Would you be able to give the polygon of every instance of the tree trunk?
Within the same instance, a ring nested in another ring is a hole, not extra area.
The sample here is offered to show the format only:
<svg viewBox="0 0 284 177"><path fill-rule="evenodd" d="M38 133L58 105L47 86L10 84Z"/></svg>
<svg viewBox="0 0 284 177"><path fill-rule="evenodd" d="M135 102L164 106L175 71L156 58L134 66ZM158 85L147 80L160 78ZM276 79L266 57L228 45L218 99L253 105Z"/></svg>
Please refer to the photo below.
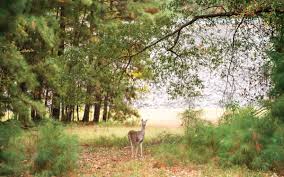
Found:
<svg viewBox="0 0 284 177"><path fill-rule="evenodd" d="M64 42L65 24L64 20L65 12L64 14L65 9L63 5L60 8L60 41L58 52L58 56L60 56L64 54L64 47L65 49ZM59 96L55 91L52 100L52 117L53 117L58 120L59 120L60 112L60 105ZM63 112L61 119L65 120L64 119L64 106L63 106L62 107L62 114ZM62 104L63 105L63 102Z"/></svg>
<svg viewBox="0 0 284 177"><path fill-rule="evenodd" d="M35 120L36 114L36 110L32 108L31 109L31 117L33 121L37 121Z"/></svg>
<svg viewBox="0 0 284 177"><path fill-rule="evenodd" d="M48 93L49 93L48 89L46 89L45 96L45 104L46 108L47 106L48 102L47 104L48 100Z"/></svg>
<svg viewBox="0 0 284 177"><path fill-rule="evenodd" d="M63 122L66 118L65 110L65 106L64 101L61 101L61 119Z"/></svg>
<svg viewBox="0 0 284 177"><path fill-rule="evenodd" d="M77 121L81 120L79 118L79 105L76 106L77 117Z"/></svg>
<svg viewBox="0 0 284 177"><path fill-rule="evenodd" d="M74 106L70 105L67 105L66 108L66 119L63 121L67 122L71 122L72 119L73 109Z"/></svg>
<svg viewBox="0 0 284 177"><path fill-rule="evenodd" d="M90 108L90 104L86 104L85 106L84 113L82 121L85 122L89 122L89 116Z"/></svg>
<svg viewBox="0 0 284 177"><path fill-rule="evenodd" d="M60 114L60 108L59 95L55 92L53 95L52 99L51 114L53 118L59 120Z"/></svg>
<svg viewBox="0 0 284 177"><path fill-rule="evenodd" d="M36 109L32 108L31 109L31 117L34 122L37 122L41 120L42 119L39 113ZM41 101L41 94L42 90L41 88L37 88L34 93L33 96L34 94L33 98L34 96L34 100L39 101Z"/></svg>
<svg viewBox="0 0 284 177"><path fill-rule="evenodd" d="M64 54L64 50L65 46L64 44L65 40L64 41L65 27L65 23L64 19L65 15L65 7L62 5L60 9L60 28L61 32L60 33L60 41L58 53L58 56L60 56Z"/></svg>
<svg viewBox="0 0 284 177"><path fill-rule="evenodd" d="M94 105L94 118L93 119L94 123L98 123L99 121L100 116L101 104L101 99L100 95L97 95L96 98L96 103Z"/></svg>
<svg viewBox="0 0 284 177"><path fill-rule="evenodd" d="M92 88L90 84L87 85L87 91L86 89L87 95L85 106L84 113L82 121L85 122L89 122L89 118L90 106L91 106L90 104L90 100L88 99L91 95L92 91Z"/></svg>
<svg viewBox="0 0 284 177"><path fill-rule="evenodd" d="M73 104L72 109L72 120L70 121L74 121L75 117L75 106Z"/></svg>
<svg viewBox="0 0 284 177"><path fill-rule="evenodd" d="M108 113L108 95L106 95L104 99L103 114L103 121L106 122L107 121Z"/></svg>

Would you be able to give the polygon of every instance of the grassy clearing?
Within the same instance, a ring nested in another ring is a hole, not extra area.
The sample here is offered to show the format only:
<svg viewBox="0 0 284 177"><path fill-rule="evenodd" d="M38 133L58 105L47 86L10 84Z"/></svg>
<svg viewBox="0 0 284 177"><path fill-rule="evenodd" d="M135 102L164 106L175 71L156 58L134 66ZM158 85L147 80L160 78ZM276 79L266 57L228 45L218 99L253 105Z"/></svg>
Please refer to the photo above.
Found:
<svg viewBox="0 0 284 177"><path fill-rule="evenodd" d="M97 126L91 125L87 126L74 125L66 127L66 130L68 134L77 135L79 139L79 143L82 144L101 146L106 147L110 147L114 146L119 147L128 146L129 142L128 144L127 134L129 130L138 130L141 128L139 127L117 126ZM154 143L160 140L158 138L164 135L169 134L183 135L183 129L181 128L174 128L152 127L146 127L145 143Z"/></svg>
<svg viewBox="0 0 284 177"><path fill-rule="evenodd" d="M163 177L167 177L171 176L182 177L190 176L195 177L205 177L203 176L212 177L232 177L236 176L243 177L270 177L274 174L254 171L250 170L245 167L241 167L221 168L214 164L210 163L199 165L189 162L185 164L182 164L178 162L171 165L170 166L152 152L161 145L155 145L150 148L146 146L145 153L145 157L142 159L134 159L130 157L130 148L94 148L90 146L84 148L83 152L81 154L80 164L80 168L77 172L78 176L90 176L103 177L101 176L119 177L130 176L141 177L145 176L150 177L154 177L158 176Z"/></svg>
<svg viewBox="0 0 284 177"><path fill-rule="evenodd" d="M210 157L201 164L192 161L194 153L192 153L186 144L183 128L146 127L146 137L144 145L144 150L145 158L141 159L135 159L131 158L131 152L127 138L127 132L132 129L139 130L139 127L104 125L97 126L91 125L87 126L73 124L64 127L64 133L68 135L76 135L81 146L78 162L78 168L73 172L75 176L138 176L177 176L175 177L192 176L200 177L207 176L216 176L220 177L235 176L249 177L254 176L273 176L272 172L266 172L249 170L247 167L241 166L220 167L219 160ZM34 167L35 162L41 162L54 164L50 159L51 155L45 155L49 153L53 154L58 151L52 147L58 147L62 145L62 149L68 149L65 145L65 139L53 142L57 145L49 146L54 138L53 132L50 128L46 129L45 135L49 137L44 139L49 141L40 141L39 130L37 128L25 132L21 141L25 146L26 159L32 159L25 162L27 166ZM62 159L67 159L72 156L62 153L61 154ZM35 155L35 152L40 152L43 156L40 157ZM53 174L56 170L51 169L49 172ZM30 168L30 170L35 170L35 168ZM48 157L46 159L41 157ZM44 146L39 146L41 144Z"/></svg>
<svg viewBox="0 0 284 177"><path fill-rule="evenodd" d="M82 126L74 125L66 128L66 131L71 134L79 136L79 141L81 145L85 145L81 154L80 166L82 167L78 173L82 176L87 176L90 174L94 174L93 176L161 176L212 176L225 177L229 176L256 177L262 176L267 177L272 175L272 172L255 171L251 170L244 166L240 166L222 167L217 163L218 159L210 158L203 162L202 164L193 162L191 157L194 153L190 152L183 139L184 132L182 128L146 127L146 139L144 144L144 148L146 156L144 159L134 159L130 158L131 151L126 137L128 131L132 129L139 129L139 127L115 126Z"/></svg>

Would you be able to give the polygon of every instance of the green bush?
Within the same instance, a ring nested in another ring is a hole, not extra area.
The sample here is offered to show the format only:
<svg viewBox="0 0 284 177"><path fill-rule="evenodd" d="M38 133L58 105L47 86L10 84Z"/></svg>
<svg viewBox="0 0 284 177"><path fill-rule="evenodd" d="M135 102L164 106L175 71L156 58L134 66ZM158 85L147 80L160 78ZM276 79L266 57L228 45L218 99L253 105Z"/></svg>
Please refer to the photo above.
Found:
<svg viewBox="0 0 284 177"><path fill-rule="evenodd" d="M61 175L67 172L73 170L76 164L78 157L78 142L76 137L66 135L62 127L59 123L52 122L48 122L44 124L46 125L41 126L39 132L39 136L37 148L37 154L34 160L34 169L36 174L42 176L46 176Z"/></svg>
<svg viewBox="0 0 284 177"><path fill-rule="evenodd" d="M221 121L218 126L216 126L192 116L194 113L188 111L183 114L187 120L186 132L184 137L185 139L188 158L192 161L200 163L208 162L211 159L217 160L221 166L245 165L249 168L266 170L271 169L281 169L284 165L284 128L283 124L268 114L261 117L256 116L254 108L247 107L249 108L238 108L233 111L231 110L225 114L226 118Z"/></svg>
<svg viewBox="0 0 284 177"><path fill-rule="evenodd" d="M260 155L252 164L254 168L258 168L262 167L264 169L268 169L283 170L284 164L284 125L283 123L278 125L276 130L273 133L271 137L266 140L264 148L261 153Z"/></svg>
<svg viewBox="0 0 284 177"><path fill-rule="evenodd" d="M217 149L217 142L215 128L214 126L210 124L206 124L198 123L195 128L191 129L192 130L187 130L187 134L185 136L188 147L189 154L189 158L193 161L195 162L202 163L208 162L211 158L213 158L216 153Z"/></svg>
<svg viewBox="0 0 284 177"><path fill-rule="evenodd" d="M24 159L25 158L23 145L19 144L21 137L22 133L19 122L12 120L11 120L4 122L0 122L0 133L1 131L0 142L1 146L0 147L0 175L19 175L20 173L24 168L23 164L21 163Z"/></svg>
<svg viewBox="0 0 284 177"><path fill-rule="evenodd" d="M259 131L259 127L261 120L254 116L251 109L247 108L239 111L238 113L231 115L230 122L222 124L215 130L218 135L218 155L220 158L222 165L230 165L235 164L242 165L244 164L250 167L252 162L259 154L261 150L261 141L263 137L261 132Z"/></svg>
<svg viewBox="0 0 284 177"><path fill-rule="evenodd" d="M199 110L186 110L186 111L182 113L182 119L183 125L185 128L185 135L184 140L187 145L188 157L190 160L199 163L203 163L207 162L213 157L216 152L216 144L217 142L215 134L215 126L210 123L207 121L200 119L201 113L203 113Z"/></svg>
<svg viewBox="0 0 284 177"><path fill-rule="evenodd" d="M230 123L225 123L220 125L216 130L218 138L218 155L220 159L221 163L219 164L228 165L242 165L244 164L248 167L252 169L259 169L266 170L276 168L281 165L284 161L283 150L283 140L284 136L283 129L283 125L279 123L271 117L267 116L263 117L259 117L255 116L253 108L246 108L244 109L240 109L237 113L232 115Z"/></svg>
<svg viewBox="0 0 284 177"><path fill-rule="evenodd" d="M272 105L271 108L272 115L280 120L284 122L284 95L281 96L277 99L276 100Z"/></svg>

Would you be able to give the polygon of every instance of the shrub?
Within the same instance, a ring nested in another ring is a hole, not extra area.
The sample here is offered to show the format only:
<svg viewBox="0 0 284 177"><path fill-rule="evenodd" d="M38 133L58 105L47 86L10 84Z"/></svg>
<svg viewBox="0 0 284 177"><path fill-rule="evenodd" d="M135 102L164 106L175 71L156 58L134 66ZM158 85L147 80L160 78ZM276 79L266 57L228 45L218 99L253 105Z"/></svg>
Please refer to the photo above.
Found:
<svg viewBox="0 0 284 177"><path fill-rule="evenodd" d="M41 126L39 132L39 136L37 148L37 154L34 160L34 169L37 175L45 176L60 175L72 170L76 166L76 162L78 157L78 142L76 137L66 135L62 127L59 123L52 122L48 122L44 124L46 125Z"/></svg>
<svg viewBox="0 0 284 177"><path fill-rule="evenodd" d="M12 120L8 120L10 121L2 122L0 124L0 133L1 131L0 142L1 146L0 147L0 175L19 175L20 173L24 168L22 164L21 163L24 159L25 157L24 152L24 148L21 144L17 143L20 141L22 132L20 126L19 122Z"/></svg>
<svg viewBox="0 0 284 177"><path fill-rule="evenodd" d="M268 116L264 117L256 117L252 108L246 108L244 109L240 109L237 113L232 115L230 123L226 124L221 124L216 130L218 137L218 155L220 159L221 164L225 165L242 165L244 164L248 167L252 169L260 169L267 170L276 167L284 162L283 149L283 141L284 135L281 130L283 130L283 125L279 124L273 119Z"/></svg>
<svg viewBox="0 0 284 177"><path fill-rule="evenodd" d="M201 163L205 163L206 162L213 157L216 152L216 144L217 142L214 130L215 129L214 125L213 125L207 121L200 119L201 113L203 113L199 110L186 110L186 111L182 113L182 121L185 128L185 143L187 144L188 158L195 162Z"/></svg>
<svg viewBox="0 0 284 177"><path fill-rule="evenodd" d="M186 128L184 129L187 130L191 128L189 127L195 127L196 123L197 123L201 121L200 117L202 112L201 110L196 110L188 109L182 113L181 114L182 125Z"/></svg>
<svg viewBox="0 0 284 177"><path fill-rule="evenodd" d="M280 120L284 122L284 95L281 96L277 99L276 100L272 105L271 108L272 115Z"/></svg>
<svg viewBox="0 0 284 177"><path fill-rule="evenodd" d="M258 126L260 120L255 117L252 113L250 108L247 109L244 109L239 112L235 114L231 115L230 122L222 124L216 129L218 136L219 141L218 154L220 158L222 166L223 165L239 164L238 165L244 164L250 167L253 160L259 153L262 147L261 146L260 141L262 137L259 131Z"/></svg>
<svg viewBox="0 0 284 177"><path fill-rule="evenodd" d="M279 124L273 133L271 137L267 138L263 150L260 155L252 164L254 168L271 169L280 170L282 169L283 171L284 163L284 124L282 123L283 124Z"/></svg>
<svg viewBox="0 0 284 177"><path fill-rule="evenodd" d="M187 146L186 149L187 150L189 159L195 162L201 163L209 161L211 159L217 159L222 166L245 165L252 169L260 169L264 170L273 169L281 169L284 164L284 124L276 120L270 115L268 114L262 117L257 117L253 108L248 107L246 108L238 108L226 114L226 118L217 126L211 124L197 118L191 118L186 127L185 141ZM183 113L185 116L192 115L192 113L188 114Z"/></svg>
<svg viewBox="0 0 284 177"><path fill-rule="evenodd" d="M189 153L189 157L192 161L200 163L204 163L211 159L213 157L216 152L217 148L217 141L215 133L215 128L212 124L204 122L205 121L198 121L200 122L195 123L194 127L187 127L187 128L185 136L185 141L186 141Z"/></svg>

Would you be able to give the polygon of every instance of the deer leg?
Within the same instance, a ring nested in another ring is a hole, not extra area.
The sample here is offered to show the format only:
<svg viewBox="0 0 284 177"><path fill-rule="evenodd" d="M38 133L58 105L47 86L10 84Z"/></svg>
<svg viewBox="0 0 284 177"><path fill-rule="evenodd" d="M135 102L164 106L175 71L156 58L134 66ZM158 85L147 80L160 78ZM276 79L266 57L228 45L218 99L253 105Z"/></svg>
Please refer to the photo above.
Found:
<svg viewBox="0 0 284 177"><path fill-rule="evenodd" d="M140 145L140 150L141 156L143 159L143 153L142 146L142 142Z"/></svg>
<svg viewBox="0 0 284 177"><path fill-rule="evenodd" d="M131 146L131 155L132 159L134 154L133 153L133 144L131 140L131 138L128 134L128 138Z"/></svg>
<svg viewBox="0 0 284 177"><path fill-rule="evenodd" d="M137 144L136 149L136 151L135 156L138 157L138 152L139 146Z"/></svg>
<svg viewBox="0 0 284 177"><path fill-rule="evenodd" d="M133 149L134 151L133 146L132 141L131 143L130 141L131 145L131 155L132 159L134 155Z"/></svg>

